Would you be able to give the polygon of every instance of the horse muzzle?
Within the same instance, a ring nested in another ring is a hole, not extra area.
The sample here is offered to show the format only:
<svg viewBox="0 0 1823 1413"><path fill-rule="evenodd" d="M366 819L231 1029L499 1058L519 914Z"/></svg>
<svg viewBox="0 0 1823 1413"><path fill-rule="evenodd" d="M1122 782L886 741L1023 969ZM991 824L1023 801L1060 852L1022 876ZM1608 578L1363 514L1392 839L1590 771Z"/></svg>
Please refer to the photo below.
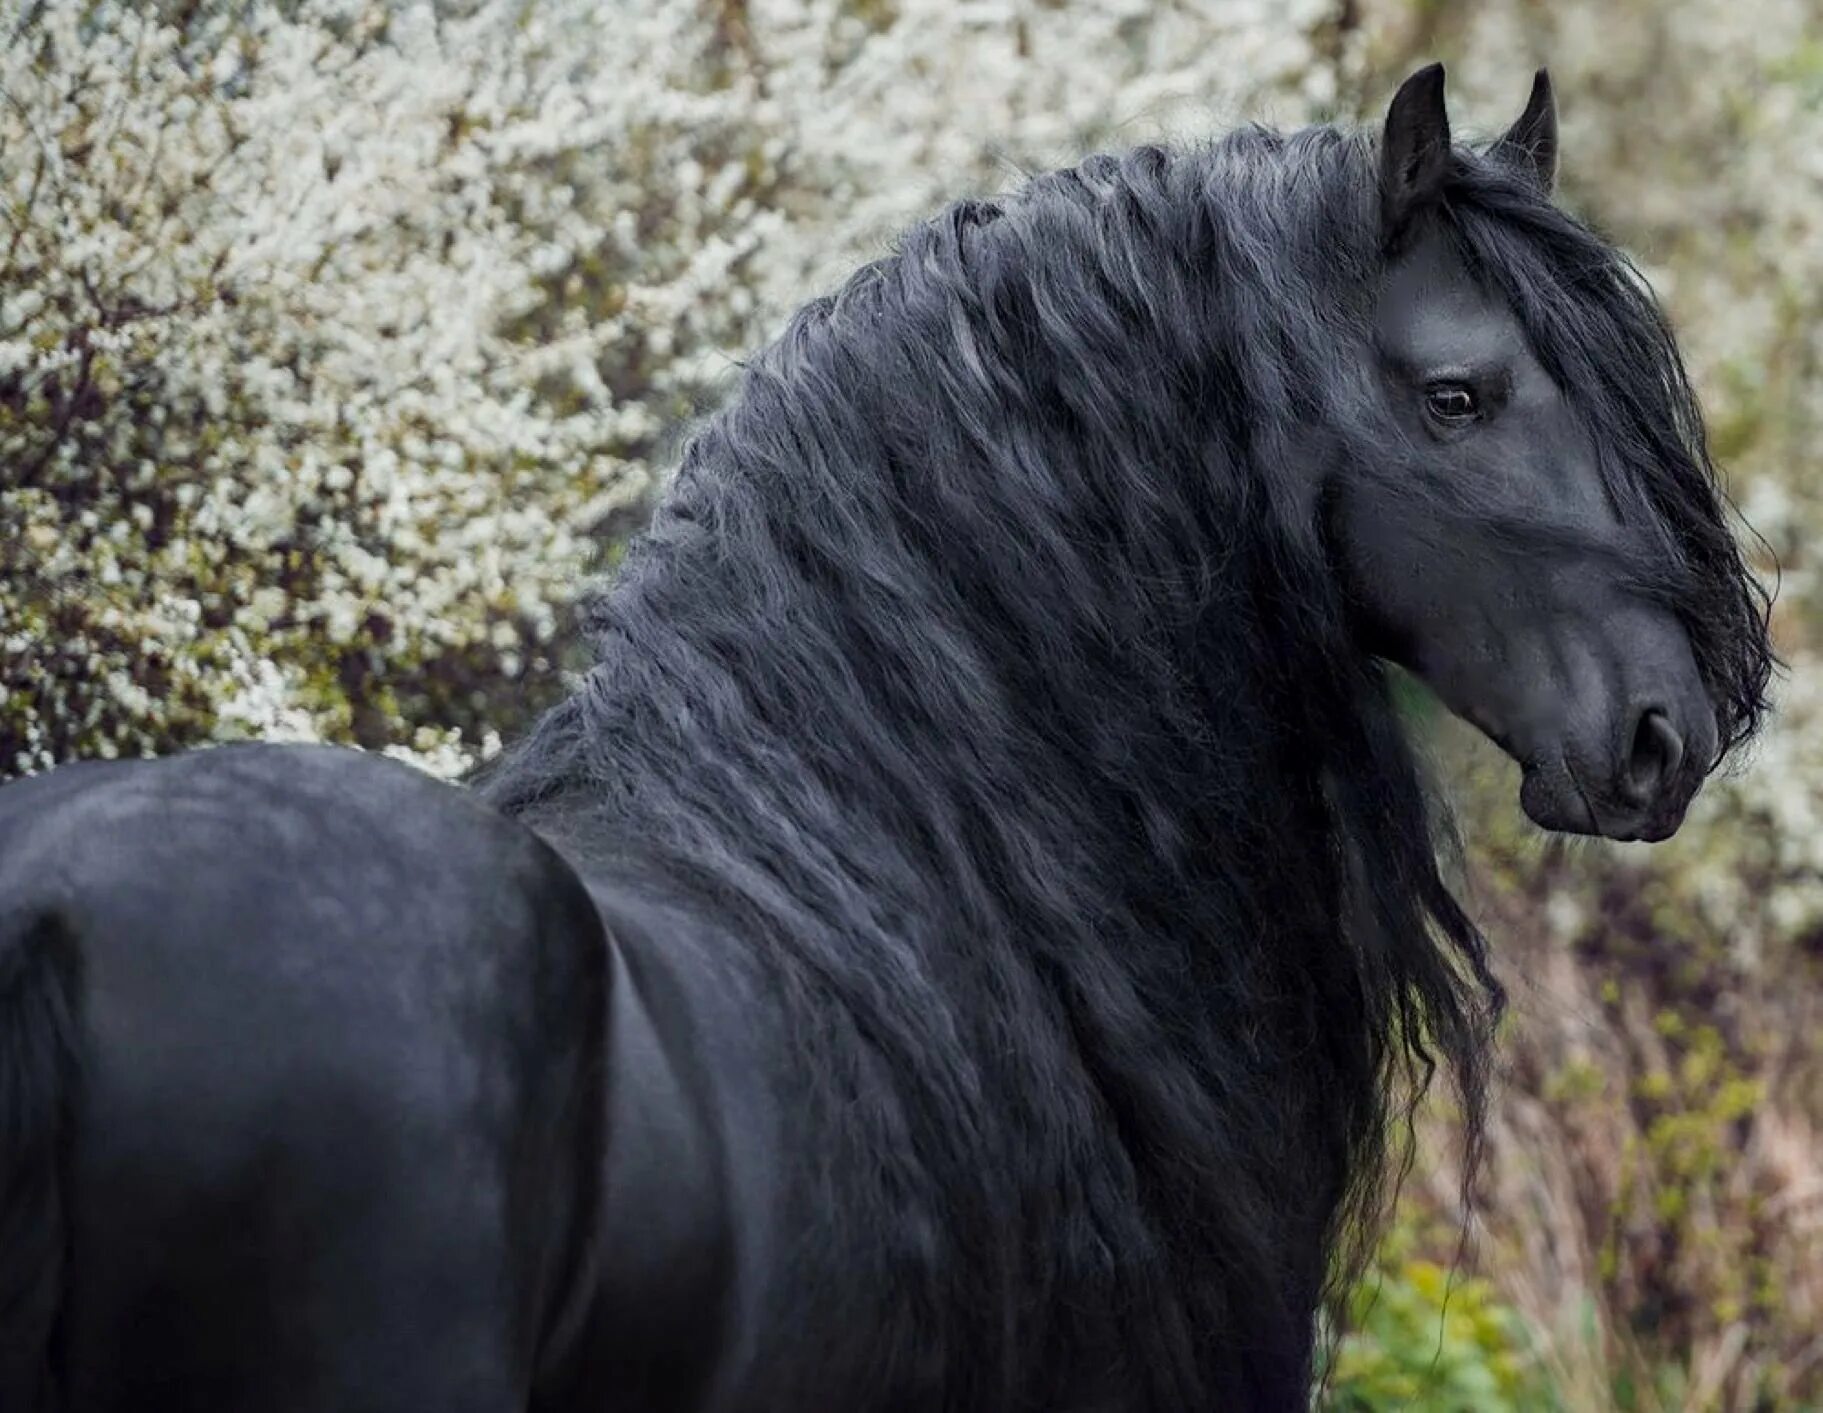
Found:
<svg viewBox="0 0 1823 1413"><path fill-rule="evenodd" d="M1556 759L1525 765L1520 795L1522 809L1540 827L1559 832L1598 836L1621 841L1659 841L1674 835L1717 757L1719 734L1714 713L1705 701L1678 707L1667 701L1648 699L1626 713L1617 731L1595 751L1568 740Z"/></svg>

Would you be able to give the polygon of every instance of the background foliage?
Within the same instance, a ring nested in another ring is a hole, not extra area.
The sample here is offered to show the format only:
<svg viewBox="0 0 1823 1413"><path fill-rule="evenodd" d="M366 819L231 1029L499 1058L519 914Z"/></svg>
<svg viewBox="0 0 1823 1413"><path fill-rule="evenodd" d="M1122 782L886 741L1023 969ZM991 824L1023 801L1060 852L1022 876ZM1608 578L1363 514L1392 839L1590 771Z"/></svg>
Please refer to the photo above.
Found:
<svg viewBox="0 0 1823 1413"><path fill-rule="evenodd" d="M1817 0L1066 0L617 0L506 0L410 7L363 0L0 0L0 778L83 756L149 753L251 734L353 741L453 774L517 728L562 685L565 604L637 515L683 419L715 402L736 359L790 311L921 213L1103 145L1204 133L1240 120L1373 119L1399 76L1419 58L1447 59L1458 126L1493 132L1518 108L1533 64L1551 63L1564 105L1566 198L1639 253L1681 326L1738 499L1783 564L1776 632L1789 663L1779 722L1749 769L1711 789L1677 842L1658 848L1547 844L1518 820L1510 768L1447 722L1431 727L1472 843L1464 886L1495 934L1515 1000L1496 1126L1469 1217L1462 1210L1448 1113L1434 1112L1379 1265L1344 1314L1322 1398L1332 1409L1794 1409L1823 1407L1823 694L1809 530L1823 523L1817 430L1823 411L1823 5Z"/></svg>

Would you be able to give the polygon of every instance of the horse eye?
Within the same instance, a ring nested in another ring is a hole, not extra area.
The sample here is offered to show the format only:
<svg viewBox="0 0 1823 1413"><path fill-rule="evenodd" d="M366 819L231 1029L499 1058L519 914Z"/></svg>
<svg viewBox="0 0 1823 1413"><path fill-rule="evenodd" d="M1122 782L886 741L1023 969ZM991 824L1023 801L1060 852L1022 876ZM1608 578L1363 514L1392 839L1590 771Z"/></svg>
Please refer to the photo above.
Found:
<svg viewBox="0 0 1823 1413"><path fill-rule="evenodd" d="M1459 424L1474 420L1480 413L1478 400L1472 388L1460 383L1438 383L1426 388L1426 407L1430 414L1440 421L1449 424Z"/></svg>

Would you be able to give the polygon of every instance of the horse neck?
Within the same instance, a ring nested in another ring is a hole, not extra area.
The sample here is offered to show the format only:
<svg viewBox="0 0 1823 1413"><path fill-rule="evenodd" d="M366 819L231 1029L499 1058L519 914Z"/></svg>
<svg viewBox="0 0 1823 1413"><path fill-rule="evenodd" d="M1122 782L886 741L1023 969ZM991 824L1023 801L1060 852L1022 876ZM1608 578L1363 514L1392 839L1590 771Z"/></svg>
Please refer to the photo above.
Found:
<svg viewBox="0 0 1823 1413"><path fill-rule="evenodd" d="M1118 521L1075 546L1059 522L1085 534L1107 507L999 522L960 512L956 494L919 496L904 462L883 456L876 472L897 486L875 499L850 486L843 505L742 492L803 484L741 464L739 422L705 435L659 521L597 617L604 657L590 685L591 782L614 781L604 829L685 878L779 974L797 976L793 1035L833 1074L857 1063L822 1007L846 1011L877 1054L946 1213L965 1202L1009 1222L1032 1205L998 1190L1008 1170L969 1145L1003 1140L995 1106L1046 1107L1049 1124L1115 1172L1132 1163L1143 1201L1095 1196L1099 1219L1192 1265L1214 1253L1248 1278L1253 1310L1198 1305L1185 1316L1196 1329L1258 1328L1285 1344L1321 1280L1321 1241L1373 1102L1367 1018L1339 922L1341 884L1310 703L1333 690L1309 674L1279 580L1283 559L1239 510L1255 492L1218 511L1232 532L1216 561L1187 560ZM1091 1088L1126 1127L1087 1129L1068 1077ZM1299 1174L1299 1192L1274 1199L1267 1190L1285 1171ZM1217 1293L1189 1282L1168 1298L1217 1302ZM1094 1262L1075 1251L1056 1257L1078 1275ZM1040 1188L1073 1177L1046 1169Z"/></svg>
<svg viewBox="0 0 1823 1413"><path fill-rule="evenodd" d="M906 234L898 256L861 271L837 296L813 303L748 367L738 398L695 438L652 529L593 620L605 651L591 699L669 702L662 728L629 718L612 733L628 759L721 782L694 803L753 838L794 836L833 853L895 851L909 860L907 887L930 872L967 881L957 904L981 915L1016 882L1060 912L1105 910L1116 887L1186 892L1207 886L1216 845L1293 851L1320 817L1326 717L1352 704L1354 654L1337 641L1335 598L1311 545L1274 421L1312 379L1288 365L1307 341L1273 329L1273 307L1309 296L1285 268L1266 274L1267 241L1209 206L1207 161L1145 149L1048 177L1011 203L967 203ZM1234 866L1227 889L1246 912L1278 913L1274 885ZM690 819L686 801L668 800L660 814ZM878 878L878 858L852 869Z"/></svg>
<svg viewBox="0 0 1823 1413"><path fill-rule="evenodd" d="M838 877L868 878L869 907L890 907L894 883L919 907L931 876L944 878L971 928L1003 923L1010 908L1057 926L1125 913L1158 944L1221 922L1276 926L1333 895L1333 880L1309 841L1325 826L1318 744L1310 739L1311 703L1335 698L1327 657L1307 642L1321 585L1286 586L1286 547L1273 542L1273 488L1206 428L1179 421L1177 443L1141 410L1099 427L1043 421L1047 401L1001 403L991 423L934 405L922 425L872 422L866 393L815 407L822 426L805 433L790 381L767 374L750 381L745 399L697 439L648 539L594 619L605 653L591 692L597 702L645 703L641 728L623 711L616 738L647 757L647 783L665 778L663 815L678 819L678 780L713 773L697 809L754 844L770 837L777 853L822 855L825 895Z"/></svg>
<svg viewBox="0 0 1823 1413"><path fill-rule="evenodd" d="M1299 513L1258 458L1251 407L1203 403L1197 379L1165 356L970 368L932 315L870 321L837 305L811 316L751 370L739 400L698 434L654 522L590 617L601 657L583 692L551 716L494 781L494 798L567 836L571 855L611 857L616 880L655 871L759 967L774 974L807 1073L848 1074L861 1054L894 1080L893 1120L917 1135L935 1222L975 1189L982 1223L1018 1220L1073 1174L1044 1169L1012 1200L977 1145L1007 1141L996 1107L1044 1105L1065 1152L1096 1150L1098 1171L1135 1173L1141 1199L1113 1181L1090 1201L1103 1223L1192 1266L1212 1253L1248 1279L1249 1311L1223 1305L1204 1281L1186 1329L1297 1326L1321 1276L1320 1240L1374 1106L1370 1019L1341 932L1342 867L1325 779L1358 689L1352 652L1338 652L1320 559L1285 537ZM1111 1132L1078 1103L1085 1080L1125 1126ZM1300 1173L1296 1194L1273 1193L1284 1172ZM1092 1252L1055 1258L1089 1271Z"/></svg>

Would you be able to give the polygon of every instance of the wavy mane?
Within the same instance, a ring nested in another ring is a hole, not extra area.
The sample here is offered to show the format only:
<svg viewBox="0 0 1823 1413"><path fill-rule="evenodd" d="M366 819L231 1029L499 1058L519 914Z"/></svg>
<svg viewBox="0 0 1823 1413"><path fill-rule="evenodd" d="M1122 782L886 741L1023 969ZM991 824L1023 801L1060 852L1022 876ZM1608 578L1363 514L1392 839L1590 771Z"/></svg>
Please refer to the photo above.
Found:
<svg viewBox="0 0 1823 1413"><path fill-rule="evenodd" d="M1338 368L1338 350L1361 338L1380 261L1372 140L1325 127L1284 135L1252 127L1192 152L1144 148L1038 178L1005 200L964 202L906 233L897 250L803 310L748 366L733 402L696 431L651 526L586 613L599 661L582 686L488 774L484 792L546 833L604 887L659 896L762 984L791 1036L804 1191L801 1308L878 1332L881 1368L971 1370L980 1407L1109 1340L1114 1311L1146 1342L1107 1350L1163 1407L1265 1406L1308 1380L1311 1309L1367 1248L1407 1106L1441 1064L1461 1095L1473 1144L1498 993L1481 938L1438 872L1447 821L1428 797L1380 665L1357 645L1298 458L1346 453L1368 473L1397 477L1395 445ZM1503 281L1551 367L1626 409L1640 459L1684 457L1670 490L1635 497L1685 550L1683 572L1714 577L1718 620L1737 613L1738 558L1700 524L1715 494L1676 348L1610 248L1485 163L1464 153L1448 216L1491 279ZM1765 681L1731 656L1725 623L1704 658L1749 730ZM879 1308L856 1320L853 1291L873 1291ZM1616 351L1638 377L1613 385Z"/></svg>

